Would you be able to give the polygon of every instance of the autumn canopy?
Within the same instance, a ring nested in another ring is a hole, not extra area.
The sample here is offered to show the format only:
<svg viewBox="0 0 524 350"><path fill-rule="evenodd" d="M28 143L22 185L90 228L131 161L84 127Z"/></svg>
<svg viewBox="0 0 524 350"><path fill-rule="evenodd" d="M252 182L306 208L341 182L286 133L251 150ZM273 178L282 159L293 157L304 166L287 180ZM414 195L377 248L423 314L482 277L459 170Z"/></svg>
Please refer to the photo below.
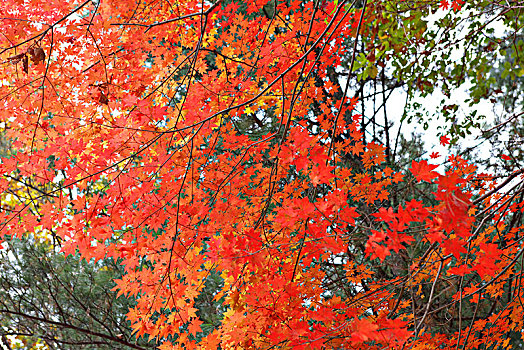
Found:
<svg viewBox="0 0 524 350"><path fill-rule="evenodd" d="M135 336L161 349L495 349L517 344L524 326L522 221L523 197L519 160L506 151L496 172L455 148L476 124L461 124L450 119L457 109L441 106L445 121L427 131L439 136L447 156L409 150L404 136L397 132L401 117L363 108L385 102L385 91L406 84L428 97L437 86L445 91L455 83L455 73L423 64L437 50L425 36L428 29L421 18L437 11L452 27L478 2L447 1L290 1L95 0L7 0L0 3L0 121L2 126L0 235L5 242L24 237L67 255L77 254L92 264L113 259L125 272L106 288L135 302L125 317ZM489 6L511 17L511 10ZM421 115L420 124L435 122Z"/></svg>

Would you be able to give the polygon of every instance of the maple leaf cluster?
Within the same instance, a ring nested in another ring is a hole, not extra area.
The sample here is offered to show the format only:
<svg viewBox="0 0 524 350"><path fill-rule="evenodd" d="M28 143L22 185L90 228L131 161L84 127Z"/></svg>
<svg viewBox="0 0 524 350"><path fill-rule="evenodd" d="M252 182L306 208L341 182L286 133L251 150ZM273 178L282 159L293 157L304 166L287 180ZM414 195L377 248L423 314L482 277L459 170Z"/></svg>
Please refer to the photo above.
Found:
<svg viewBox="0 0 524 350"><path fill-rule="evenodd" d="M395 171L386 161L386 147L377 142L365 142L356 108L357 100L333 95L326 76L329 67L341 66L341 58L352 53L344 38L357 38L360 28L372 20L373 6L356 9L347 1L329 4L324 11L310 1L233 3L185 1L176 3L103 0L96 2L39 1L21 11L16 1L2 2L0 12L10 15L3 20L2 56L8 63L2 71L0 120L5 123L12 150L1 162L3 192L10 193L14 179L31 188L31 195L22 195L0 211L2 235L21 236L43 231L57 239L64 254L79 254L87 260L113 259L124 265L125 275L114 283L118 295L136 298L136 306L126 315L136 335L157 343L160 349L271 348L375 348L429 345L434 348L480 340L482 317L474 315L466 338L463 329L430 337L429 314L435 311L436 287L453 300L441 309L455 313L459 304L465 310L505 294L505 281L516 274L515 262L522 254L516 237L499 238L507 213L488 218L480 225L475 220L474 189L485 205L491 205L490 178L478 185L475 168L459 157L451 157L452 167L441 175L427 160L413 161L409 172ZM220 314L215 324L205 321L200 304L212 275L221 280L210 299ZM427 196L389 205L389 193L404 183L414 188L432 188ZM490 319L497 337L506 329L522 329L522 320ZM522 314L522 307L514 297L508 309ZM509 205L509 198L503 197L493 205ZM389 265L394 274L384 272Z"/></svg>

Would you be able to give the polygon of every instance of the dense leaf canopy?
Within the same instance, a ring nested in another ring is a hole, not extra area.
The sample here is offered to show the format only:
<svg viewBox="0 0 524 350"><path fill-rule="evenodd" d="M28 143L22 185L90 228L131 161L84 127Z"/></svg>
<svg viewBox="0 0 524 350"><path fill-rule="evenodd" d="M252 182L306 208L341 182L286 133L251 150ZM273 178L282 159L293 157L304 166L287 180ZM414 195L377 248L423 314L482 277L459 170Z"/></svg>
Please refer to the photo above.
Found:
<svg viewBox="0 0 524 350"><path fill-rule="evenodd" d="M263 349L506 348L518 344L524 324L521 281L524 252L522 233L523 188L520 151L522 96L515 90L522 85L522 3L514 1L302 1L212 1L104 0L72 1L10 0L0 3L2 31L0 38L0 120L2 129L0 233L4 242L6 271L2 278L0 314L7 316L0 326L6 335L27 337L51 349L69 346L65 338L78 339L76 346L175 349ZM400 129L410 121L420 122L431 136L438 136L447 158L431 151L418 135L411 138ZM473 107L488 103L501 111L495 114L466 111L452 100L455 92L467 86L467 98L459 103ZM33 283L49 284L49 302L39 288L17 296L28 284L28 271L38 276ZM419 100L441 93L444 101L436 112L425 111ZM388 114L388 107L401 96L408 98L403 115ZM477 136L476 143L488 144L489 158L465 142L467 136ZM16 346L25 338L2 338ZM17 285L4 282L17 275ZM500 142L500 134L513 142Z"/></svg>

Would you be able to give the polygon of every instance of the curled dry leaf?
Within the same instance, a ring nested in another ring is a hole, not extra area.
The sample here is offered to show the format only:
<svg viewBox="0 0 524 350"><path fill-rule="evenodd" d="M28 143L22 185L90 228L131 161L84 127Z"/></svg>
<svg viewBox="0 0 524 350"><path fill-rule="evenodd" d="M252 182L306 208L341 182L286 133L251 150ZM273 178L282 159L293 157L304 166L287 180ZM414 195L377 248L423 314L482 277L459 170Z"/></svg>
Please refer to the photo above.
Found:
<svg viewBox="0 0 524 350"><path fill-rule="evenodd" d="M26 73L28 73L28 58L25 54L22 59L23 67L23 71Z"/></svg>
<svg viewBox="0 0 524 350"><path fill-rule="evenodd" d="M100 91L100 95L98 101L99 102L102 104L106 105L108 104L109 100L107 96L104 92Z"/></svg>
<svg viewBox="0 0 524 350"><path fill-rule="evenodd" d="M33 49L28 50L28 52L31 56L31 58L32 62L36 64L40 62L45 60L45 52L42 48L38 47Z"/></svg>
<svg viewBox="0 0 524 350"><path fill-rule="evenodd" d="M20 62L23 58L25 55L25 53L20 53L22 54L19 54L12 56L7 59L10 64L16 64Z"/></svg>

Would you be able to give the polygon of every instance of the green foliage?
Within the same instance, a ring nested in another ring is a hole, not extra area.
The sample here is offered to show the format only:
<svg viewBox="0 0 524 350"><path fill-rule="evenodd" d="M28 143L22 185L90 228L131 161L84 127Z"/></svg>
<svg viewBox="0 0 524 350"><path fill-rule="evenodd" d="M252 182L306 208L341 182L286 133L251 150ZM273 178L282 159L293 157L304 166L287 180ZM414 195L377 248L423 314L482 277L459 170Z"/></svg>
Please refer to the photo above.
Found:
<svg viewBox="0 0 524 350"><path fill-rule="evenodd" d="M8 248L0 252L0 316L3 335L18 336L11 344L11 348L31 349L38 344L45 344L51 349L114 349L147 348L146 344L136 344L126 320L126 313L133 304L132 300L121 297L117 299L111 290L114 285L113 280L121 275L120 265L111 260L105 260L94 264L81 259L77 256L69 256L65 258L63 254L57 253L48 243L36 242L33 238L10 239L5 244Z"/></svg>

